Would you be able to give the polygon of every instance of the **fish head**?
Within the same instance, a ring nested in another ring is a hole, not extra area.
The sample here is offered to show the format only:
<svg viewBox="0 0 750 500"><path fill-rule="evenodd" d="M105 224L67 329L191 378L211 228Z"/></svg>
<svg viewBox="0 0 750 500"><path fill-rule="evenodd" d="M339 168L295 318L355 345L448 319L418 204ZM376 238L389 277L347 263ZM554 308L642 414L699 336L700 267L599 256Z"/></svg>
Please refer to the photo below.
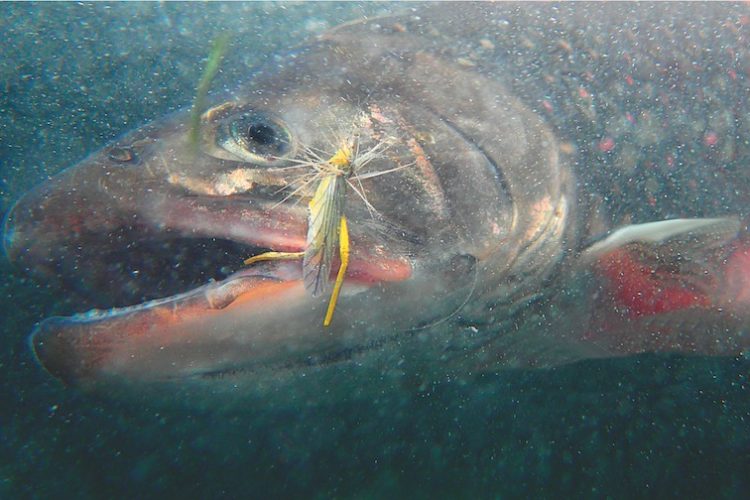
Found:
<svg viewBox="0 0 750 500"><path fill-rule="evenodd" d="M524 299L562 261L564 241L574 233L571 178L554 136L545 123L500 84L463 65L425 50L406 33L385 33L365 42L344 28L261 70L236 92L216 97L196 121L188 109L154 122L123 137L21 197L6 218L4 242L9 259L47 280L56 279L100 308L82 314L43 320L30 339L37 358L52 374L69 383L95 384L113 380L182 380L216 374L344 360L419 331L428 336L458 319L494 318ZM301 260L274 261L243 267L243 259L266 252L301 253L308 247L309 201L322 177L333 174L325 166L344 143L351 148L351 170L341 191L351 238L349 264L331 326L322 326L329 295L312 296L305 288Z"/></svg>

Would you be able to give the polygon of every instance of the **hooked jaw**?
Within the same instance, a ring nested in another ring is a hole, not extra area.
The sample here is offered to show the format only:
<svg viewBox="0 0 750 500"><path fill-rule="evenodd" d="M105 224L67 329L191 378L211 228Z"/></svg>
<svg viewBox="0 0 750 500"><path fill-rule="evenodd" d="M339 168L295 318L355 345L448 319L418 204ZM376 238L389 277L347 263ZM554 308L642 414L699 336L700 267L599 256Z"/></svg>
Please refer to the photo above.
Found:
<svg viewBox="0 0 750 500"><path fill-rule="evenodd" d="M281 266L277 269L265 268L265 274L238 273L222 282L215 282L179 295L134 306L103 311L95 310L69 317L55 317L43 320L29 337L30 346L40 364L52 375L67 384L87 384L101 378L122 376L155 380L210 371L242 361L252 363L252 351L237 358L238 339L222 339L218 335L231 336L231 331L239 329L250 330L267 328L273 318L269 312L278 308L280 300L293 301L300 298L300 281L294 279L294 270ZM256 340L259 353L265 349L261 335ZM253 344L252 334L248 333L244 343ZM227 344L225 349L216 350L223 343Z"/></svg>
<svg viewBox="0 0 750 500"><path fill-rule="evenodd" d="M52 317L40 323L29 338L30 345L38 361L49 373L67 384L88 385L103 380L126 379L154 381L188 377L200 377L204 374L269 365L285 356L297 353L302 355L322 342L334 342L339 337L323 334L322 325L324 305L306 292L302 279L300 262L277 261L270 263L258 263L220 282L214 282L182 294L129 307L93 311L68 317ZM374 284L368 281L386 276L382 273L377 275L361 270L348 276L345 293L356 295ZM381 268L392 273L386 277L392 280L409 278L412 269L401 263L401 267ZM352 324L362 312L359 305L356 310L345 308L341 324L333 323L332 328Z"/></svg>

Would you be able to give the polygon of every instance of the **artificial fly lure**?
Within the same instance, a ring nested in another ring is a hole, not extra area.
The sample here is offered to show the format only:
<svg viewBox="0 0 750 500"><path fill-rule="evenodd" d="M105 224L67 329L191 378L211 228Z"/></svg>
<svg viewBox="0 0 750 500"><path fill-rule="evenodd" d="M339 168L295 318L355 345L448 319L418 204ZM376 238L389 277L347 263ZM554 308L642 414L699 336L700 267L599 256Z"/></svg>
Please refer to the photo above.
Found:
<svg viewBox="0 0 750 500"><path fill-rule="evenodd" d="M312 166L316 171L314 176L293 192L290 197L315 180L319 180L316 190L308 205L309 219L305 252L267 252L247 259L243 262L247 265L262 261L303 259L303 277L306 288L314 297L328 290L330 283L329 279L336 250L338 247L340 265L333 286L323 324L326 328L330 325L349 262L349 235L347 221L344 212L347 185L351 186L363 201L372 214L375 210L366 199L363 192L351 183L351 177L368 163L381 155L387 147L388 142L381 142L360 155L358 138L354 137L342 141L337 151L326 161L313 151L307 151L311 159L300 161L297 166ZM357 176L358 180L395 171L410 165L405 165L391 169Z"/></svg>
<svg viewBox="0 0 750 500"><path fill-rule="evenodd" d="M346 183L353 172L352 160L352 150L345 144L323 166L324 174L319 183L315 193L309 204L309 222L306 248L303 259L303 275L306 288L312 291L313 297L326 289L336 247L338 243L340 264L323 324L329 327L348 265L349 255L349 239L347 223L344 210Z"/></svg>

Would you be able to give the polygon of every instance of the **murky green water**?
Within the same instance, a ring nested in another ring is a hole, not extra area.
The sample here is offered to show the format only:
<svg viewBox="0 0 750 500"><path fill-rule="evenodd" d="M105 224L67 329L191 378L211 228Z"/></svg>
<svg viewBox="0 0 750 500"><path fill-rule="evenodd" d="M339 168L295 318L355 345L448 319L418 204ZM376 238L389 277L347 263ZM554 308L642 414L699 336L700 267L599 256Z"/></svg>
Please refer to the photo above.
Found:
<svg viewBox="0 0 750 500"><path fill-rule="evenodd" d="M741 497L747 489L750 470L750 387L747 361L659 356L582 363L552 370L498 372L468 381L444 379L427 384L407 378L386 382L376 396L362 389L276 407L250 407L228 411L193 410L107 399L67 390L36 367L25 340L36 320L78 309L59 292L33 282L3 259L0 263L0 332L0 497L317 497L605 496L626 497L642 496ZM340 21L386 12L390 7L374 4L157 4L95 5L61 4L0 4L0 83L0 206L4 213L21 193L120 134L168 112L190 104L209 44L219 31L230 30L235 41L214 87L231 89L251 67Z"/></svg>

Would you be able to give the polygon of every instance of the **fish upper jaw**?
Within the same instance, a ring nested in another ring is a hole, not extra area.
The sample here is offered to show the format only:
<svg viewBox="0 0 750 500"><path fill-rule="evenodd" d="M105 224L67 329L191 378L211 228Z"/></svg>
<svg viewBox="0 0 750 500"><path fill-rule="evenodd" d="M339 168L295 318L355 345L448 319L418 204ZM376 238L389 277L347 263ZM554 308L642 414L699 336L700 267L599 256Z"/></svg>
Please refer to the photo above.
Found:
<svg viewBox="0 0 750 500"><path fill-rule="evenodd" d="M127 305L174 294L243 269L242 260L264 251L299 252L306 248L307 210L303 203L282 203L245 193L223 196L199 195L148 172L142 165L134 168L116 168L102 162L101 154L64 171L19 199L5 217L3 238L6 255L16 265L92 299L88 306L106 307ZM404 279L410 275L412 266L405 253L390 250L374 236L354 226L350 278L365 283ZM203 268L187 276L174 266Z"/></svg>

